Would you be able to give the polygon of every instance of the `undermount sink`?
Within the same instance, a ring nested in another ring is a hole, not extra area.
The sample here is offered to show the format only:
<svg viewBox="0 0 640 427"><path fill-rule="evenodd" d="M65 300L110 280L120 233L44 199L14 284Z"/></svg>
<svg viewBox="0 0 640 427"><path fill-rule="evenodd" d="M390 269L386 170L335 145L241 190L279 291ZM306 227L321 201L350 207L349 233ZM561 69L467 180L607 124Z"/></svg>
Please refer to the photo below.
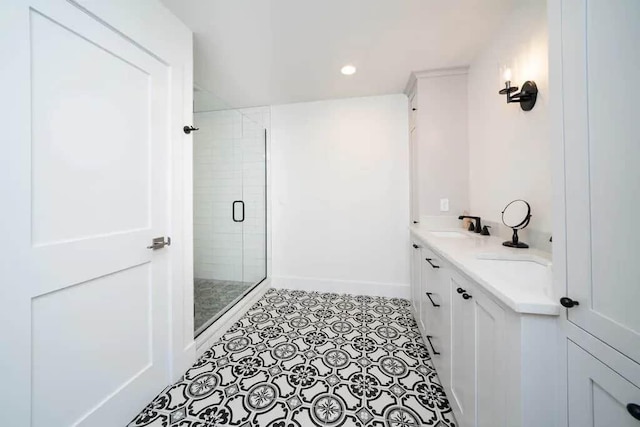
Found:
<svg viewBox="0 0 640 427"><path fill-rule="evenodd" d="M524 289L531 285L538 286L544 284L543 292L551 297L552 269L552 263L544 258L538 256L527 254L496 254L486 253L484 254L478 254L475 258L482 261L483 270L490 272L492 276L499 276L509 281L514 284L521 283Z"/></svg>
<svg viewBox="0 0 640 427"><path fill-rule="evenodd" d="M465 239L469 238L469 236L463 233L455 231L432 231L431 234L436 237L450 238L459 239Z"/></svg>
<svg viewBox="0 0 640 427"><path fill-rule="evenodd" d="M505 253L482 253L475 256L480 260L500 261L505 262L517 262L534 263L546 268L551 267L552 263L548 260L544 258L526 253L519 254Z"/></svg>

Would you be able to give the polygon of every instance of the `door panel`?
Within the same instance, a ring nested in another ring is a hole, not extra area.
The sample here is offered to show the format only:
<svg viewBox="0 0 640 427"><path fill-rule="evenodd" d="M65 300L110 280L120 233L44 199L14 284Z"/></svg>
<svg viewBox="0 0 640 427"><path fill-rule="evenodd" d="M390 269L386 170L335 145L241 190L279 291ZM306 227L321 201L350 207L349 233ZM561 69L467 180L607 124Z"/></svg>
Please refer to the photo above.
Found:
<svg viewBox="0 0 640 427"><path fill-rule="evenodd" d="M12 251L2 257L9 262L1 270L14 286L2 289L3 300L10 302L6 314L27 339L14 341L13 347L0 356L4 371L19 371L20 380L8 379L19 398L4 422L30 426L72 425L109 426L126 424L168 380L169 370L168 308L170 247L156 252L147 248L153 237L166 236L169 230L169 178L170 68L134 42L72 3L60 0L6 1L2 10L14 18L10 24L0 19L2 33L19 45L25 44L27 55L11 55L12 62L3 72L6 80L21 88L21 98L29 98L29 103L15 105L15 125L24 132L12 134L7 154L13 166L3 168L12 186L0 188L12 203L6 223L13 226L5 232Z"/></svg>
<svg viewBox="0 0 640 427"><path fill-rule="evenodd" d="M476 321L475 351L476 355L476 389L477 427L495 427L506 426L504 407L506 403L505 398L503 377L503 358L505 354L504 338L505 311L481 292L473 291L473 299Z"/></svg>
<svg viewBox="0 0 640 427"><path fill-rule="evenodd" d="M568 393L569 427L637 427L640 422L628 413L626 405L630 403L640 404L640 390L631 383L571 341L567 341L568 345Z"/></svg>
<svg viewBox="0 0 640 427"><path fill-rule="evenodd" d="M36 246L149 227L149 190L150 96L153 89L148 72L138 67L164 72L150 57L136 65L129 62L137 60L135 52L127 55L107 40L90 40L32 10L31 23L32 181L33 216L32 225L32 240Z"/></svg>
<svg viewBox="0 0 640 427"><path fill-rule="evenodd" d="M640 52L636 46L640 36L640 3L634 0L603 1L563 1L562 20L565 158L572 160L566 162L566 194L567 264L568 295L581 304L568 311L568 319L640 363L640 311L636 309L640 296L640 265L637 261L637 242L640 238L640 228L632 226L636 221L636 213L640 208L640 169L630 166L640 162L640 147L637 136L637 117L634 98L618 88L632 86L640 73Z"/></svg>

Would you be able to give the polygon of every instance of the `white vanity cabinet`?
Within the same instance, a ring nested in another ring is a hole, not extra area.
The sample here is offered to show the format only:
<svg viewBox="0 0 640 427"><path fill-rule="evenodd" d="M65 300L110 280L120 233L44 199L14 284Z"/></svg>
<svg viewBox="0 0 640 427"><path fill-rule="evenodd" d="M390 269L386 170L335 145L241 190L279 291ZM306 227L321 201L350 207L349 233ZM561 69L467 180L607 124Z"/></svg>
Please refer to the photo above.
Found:
<svg viewBox="0 0 640 427"><path fill-rule="evenodd" d="M556 316L516 313L495 298L480 285L471 279L427 243L415 238L414 243L419 246L414 253L412 271L417 271L416 265L420 265L420 286L412 281L412 298L416 298L420 310L416 314L422 336L460 427L534 427L554 425L556 397L552 385L556 374L553 369L557 355L553 350L555 338Z"/></svg>
<svg viewBox="0 0 640 427"><path fill-rule="evenodd" d="M567 408L562 424L574 427L640 426L640 406L636 406L635 416L626 405L640 405L640 265L638 261L640 230L635 224L640 205L640 140L638 136L638 115L635 98L622 88L632 87L640 74L640 2L636 0L610 0L604 1L565 0L549 3L550 43L550 83L556 82L551 115L554 119L555 178L559 189L554 214L557 219L554 232L554 265L559 265L556 283L558 297L565 297L579 304L567 309L565 313L562 374L566 370Z"/></svg>

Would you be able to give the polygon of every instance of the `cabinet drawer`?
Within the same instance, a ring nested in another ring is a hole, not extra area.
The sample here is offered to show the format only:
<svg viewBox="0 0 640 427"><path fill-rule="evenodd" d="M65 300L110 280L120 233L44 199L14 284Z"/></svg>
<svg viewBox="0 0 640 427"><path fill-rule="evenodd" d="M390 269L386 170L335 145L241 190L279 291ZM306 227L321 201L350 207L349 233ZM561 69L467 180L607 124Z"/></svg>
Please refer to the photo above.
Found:
<svg viewBox="0 0 640 427"><path fill-rule="evenodd" d="M636 410L640 413L640 388L630 382L582 348L568 339L568 392L569 400L568 405L569 427L638 427L640 420L633 417L627 408L628 404L639 405Z"/></svg>

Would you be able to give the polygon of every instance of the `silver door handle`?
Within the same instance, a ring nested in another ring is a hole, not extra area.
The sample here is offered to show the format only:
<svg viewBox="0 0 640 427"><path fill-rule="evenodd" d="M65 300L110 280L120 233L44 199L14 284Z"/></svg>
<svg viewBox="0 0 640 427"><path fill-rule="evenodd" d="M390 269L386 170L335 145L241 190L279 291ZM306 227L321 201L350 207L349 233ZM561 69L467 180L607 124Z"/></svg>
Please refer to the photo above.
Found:
<svg viewBox="0 0 640 427"><path fill-rule="evenodd" d="M171 238L169 237L168 236L166 242L164 237L157 237L152 240L152 244L151 246L147 246L147 249L157 250L171 245Z"/></svg>

